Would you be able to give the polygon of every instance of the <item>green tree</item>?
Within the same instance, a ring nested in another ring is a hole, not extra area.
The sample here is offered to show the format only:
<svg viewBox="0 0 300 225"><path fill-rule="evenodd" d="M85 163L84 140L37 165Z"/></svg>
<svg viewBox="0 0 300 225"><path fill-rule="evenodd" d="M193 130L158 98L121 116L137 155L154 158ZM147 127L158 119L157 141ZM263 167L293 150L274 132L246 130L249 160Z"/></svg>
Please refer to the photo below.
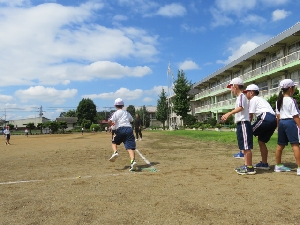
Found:
<svg viewBox="0 0 300 225"><path fill-rule="evenodd" d="M157 108L156 115L156 119L162 123L163 124L163 128L165 131L165 122L168 118L169 110L167 109L169 109L167 101L166 93L163 88L161 92L161 93L157 102Z"/></svg>
<svg viewBox="0 0 300 225"><path fill-rule="evenodd" d="M9 130L13 130L14 126L13 124L7 124L7 125L9 128Z"/></svg>
<svg viewBox="0 0 300 225"><path fill-rule="evenodd" d="M68 128L67 123L66 121L61 121L57 124L59 124L59 128L63 131L61 132L64 133L66 131L64 130Z"/></svg>
<svg viewBox="0 0 300 225"><path fill-rule="evenodd" d="M276 103L278 96L278 94L273 94L275 95L269 96L271 97L267 99L267 100L273 109L274 111L276 108ZM294 93L293 96L293 97L296 101L299 107L300 103L300 94L298 88L296 88Z"/></svg>
<svg viewBox="0 0 300 225"><path fill-rule="evenodd" d="M189 94L192 85L190 81L188 81L183 70L178 70L177 78L174 82L174 86L173 90L175 94L173 98L172 97L173 109L177 116L181 116L181 118L183 121L183 125L185 128L185 120L188 114L191 110L190 100L191 101L193 97L193 96Z"/></svg>
<svg viewBox="0 0 300 225"><path fill-rule="evenodd" d="M148 127L150 126L150 119L149 112L147 110L145 104L143 107L135 111L137 112L134 114L139 114L140 117L142 121L143 126L147 128Z"/></svg>
<svg viewBox="0 0 300 225"><path fill-rule="evenodd" d="M76 111L77 111L78 123L78 124L82 124L83 120L89 120L93 123L96 122L97 117L97 113L96 106L92 100L88 98L88 99L83 98L79 103L79 104ZM88 127L89 129L89 126Z"/></svg>
<svg viewBox="0 0 300 225"><path fill-rule="evenodd" d="M59 117L76 117L77 115L76 114L76 110L69 110L66 112L61 112Z"/></svg>
<svg viewBox="0 0 300 225"><path fill-rule="evenodd" d="M83 119L81 125L81 127L84 127L85 129L89 129L92 123L91 120L89 120Z"/></svg>
<svg viewBox="0 0 300 225"><path fill-rule="evenodd" d="M133 118L135 118L136 110L134 106L133 105L129 105L126 110L126 111L130 113Z"/></svg>
<svg viewBox="0 0 300 225"><path fill-rule="evenodd" d="M185 125L189 126L189 127L196 124L197 120L198 119L194 116L190 114L187 114L187 116L185 120Z"/></svg>
<svg viewBox="0 0 300 225"><path fill-rule="evenodd" d="M90 131L93 131L93 127L95 132L98 132L100 130L100 126L97 124L92 124L90 127Z"/></svg>
<svg viewBox="0 0 300 225"><path fill-rule="evenodd" d="M41 134L42 134L42 130L44 126L44 124L42 123L38 123L37 126L38 130L39 129Z"/></svg>
<svg viewBox="0 0 300 225"><path fill-rule="evenodd" d="M51 133L54 133L58 131L59 127L59 123L56 121L51 121L49 124L49 128L51 129Z"/></svg>
<svg viewBox="0 0 300 225"><path fill-rule="evenodd" d="M35 127L34 123L32 122L28 123L27 122L26 128L30 129L29 130L29 133L32 134L32 131Z"/></svg>

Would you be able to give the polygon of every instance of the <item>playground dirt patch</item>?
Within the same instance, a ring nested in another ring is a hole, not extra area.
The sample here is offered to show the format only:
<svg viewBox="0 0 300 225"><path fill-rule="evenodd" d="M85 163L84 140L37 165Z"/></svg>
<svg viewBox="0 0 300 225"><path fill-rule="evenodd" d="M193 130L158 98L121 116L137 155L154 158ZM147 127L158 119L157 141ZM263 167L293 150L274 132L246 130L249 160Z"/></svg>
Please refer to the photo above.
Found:
<svg viewBox="0 0 300 225"><path fill-rule="evenodd" d="M186 224L299 224L300 177L296 175L296 167L293 153L289 150L285 150L283 156L283 162L293 168L293 172L281 173L273 172L274 166L269 171L260 171L255 175L237 175L234 168L243 164L243 159L234 159L231 155L237 152L237 144L227 145L221 143L205 142L177 136L165 135L167 131L155 132L144 132L143 140L137 142L137 148L136 159L139 166L137 172L129 172L129 157L123 146L119 146L119 156L114 163L107 161L111 155L111 135L107 133L82 133L59 135L33 135L28 137L12 135L11 144L6 146L3 138L0 161L0 224L4 225L75 224L115 225L124 224L168 224L172 225ZM254 149L253 162L259 162L259 157L258 149ZM270 164L274 165L274 153L269 153Z"/></svg>

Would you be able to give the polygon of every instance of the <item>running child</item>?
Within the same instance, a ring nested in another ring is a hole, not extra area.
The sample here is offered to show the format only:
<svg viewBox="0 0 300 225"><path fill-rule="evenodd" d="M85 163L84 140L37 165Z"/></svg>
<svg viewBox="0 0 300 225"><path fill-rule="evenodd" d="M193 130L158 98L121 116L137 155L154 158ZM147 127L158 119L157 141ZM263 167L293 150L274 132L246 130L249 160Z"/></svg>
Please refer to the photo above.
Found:
<svg viewBox="0 0 300 225"><path fill-rule="evenodd" d="M279 93L278 98L276 104L276 110L278 126L278 143L275 154L276 158L276 163L274 171L277 172L282 172L291 171L291 168L284 166L281 161L282 153L283 150L289 141L294 152L294 156L296 160L298 166L297 173L300 177L300 151L299 144L300 140L299 136L300 130L300 125L299 110L296 102L292 97L295 91L295 86L294 82L290 79L285 79L280 82L281 91Z"/></svg>
<svg viewBox="0 0 300 225"><path fill-rule="evenodd" d="M117 146L123 143L125 147L129 154L130 160L130 170L128 171L135 171L137 166L137 164L135 160L135 153L136 145L132 127L130 123L134 120L133 119L130 113L129 113L125 110L123 110L124 104L123 100L121 98L117 98L114 103L116 110L113 115L109 118L108 122L109 126L114 125L116 130L116 134L113 138L112 143L112 147L113 153L109 161L114 162L117 157L118 157Z"/></svg>
<svg viewBox="0 0 300 225"><path fill-rule="evenodd" d="M237 125L237 129L236 131L239 149L243 151L244 157L244 165L235 169L237 173L242 175L247 174L251 175L256 174L256 170L254 168L252 164L252 156L253 142L253 138L252 129L249 117L248 102L247 98L243 93L244 84L241 78L234 78L226 88L230 88L233 95L237 96L235 105L235 109L223 115L220 119L225 122L230 115L235 114L235 122Z"/></svg>
<svg viewBox="0 0 300 225"><path fill-rule="evenodd" d="M252 125L253 135L258 138L258 142L260 149L262 160L254 166L258 169L262 169L269 170L270 168L267 160L268 156L268 150L266 144L270 139L274 132L277 126L276 118L275 113L271 106L264 98L258 97L259 93L259 88L256 84L248 85L245 91L247 99L249 100L249 118L251 122L254 114L256 117L256 122Z"/></svg>

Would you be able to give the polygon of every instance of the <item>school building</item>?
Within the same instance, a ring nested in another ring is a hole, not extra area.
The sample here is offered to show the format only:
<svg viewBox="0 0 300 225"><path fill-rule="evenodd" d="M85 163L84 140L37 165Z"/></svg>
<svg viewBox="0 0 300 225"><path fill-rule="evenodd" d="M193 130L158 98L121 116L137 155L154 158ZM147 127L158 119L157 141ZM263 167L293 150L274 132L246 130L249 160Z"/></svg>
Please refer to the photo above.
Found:
<svg viewBox="0 0 300 225"><path fill-rule="evenodd" d="M195 115L199 121L204 121L211 118L214 118L220 121L221 116L234 108L235 102L235 98L227 87L227 86L232 79L239 76L244 82L245 87L248 85L253 83L259 86L260 90L260 95L266 99L274 94L278 94L280 90L279 83L282 79L289 78L298 84L300 80L300 23L298 23L251 51L222 68L211 74L193 85L193 91L196 91L194 98L191 102L192 110L192 115Z"/></svg>

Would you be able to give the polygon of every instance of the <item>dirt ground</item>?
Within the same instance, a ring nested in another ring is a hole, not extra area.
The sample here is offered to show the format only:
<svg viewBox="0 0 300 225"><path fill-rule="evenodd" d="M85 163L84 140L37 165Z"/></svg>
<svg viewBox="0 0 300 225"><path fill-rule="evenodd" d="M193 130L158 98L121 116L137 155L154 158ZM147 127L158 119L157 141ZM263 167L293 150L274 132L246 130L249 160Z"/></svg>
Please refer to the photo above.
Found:
<svg viewBox="0 0 300 225"><path fill-rule="evenodd" d="M123 146L119 147L119 158L113 163L108 161L111 154L110 134L102 133L52 135L12 136L11 145L7 146L2 141L0 163L0 225L15 224L19 225L58 224L98 224L103 225L157 224L161 225L194 224L300 224L299 202L300 198L300 177L295 174L296 167L292 152L285 150L283 156L283 162L292 167L294 171L285 173L273 173L273 165L270 171L260 171L255 175L237 175L234 168L243 164L243 159L233 159L232 154L237 152L237 145L232 146L215 143L205 143L186 138L164 135L165 131L154 133L145 131L143 140L136 143L139 154L135 154L140 169L136 172L129 172L129 157ZM254 163L259 161L258 149L254 149ZM270 164L274 164L274 155L270 153Z"/></svg>

